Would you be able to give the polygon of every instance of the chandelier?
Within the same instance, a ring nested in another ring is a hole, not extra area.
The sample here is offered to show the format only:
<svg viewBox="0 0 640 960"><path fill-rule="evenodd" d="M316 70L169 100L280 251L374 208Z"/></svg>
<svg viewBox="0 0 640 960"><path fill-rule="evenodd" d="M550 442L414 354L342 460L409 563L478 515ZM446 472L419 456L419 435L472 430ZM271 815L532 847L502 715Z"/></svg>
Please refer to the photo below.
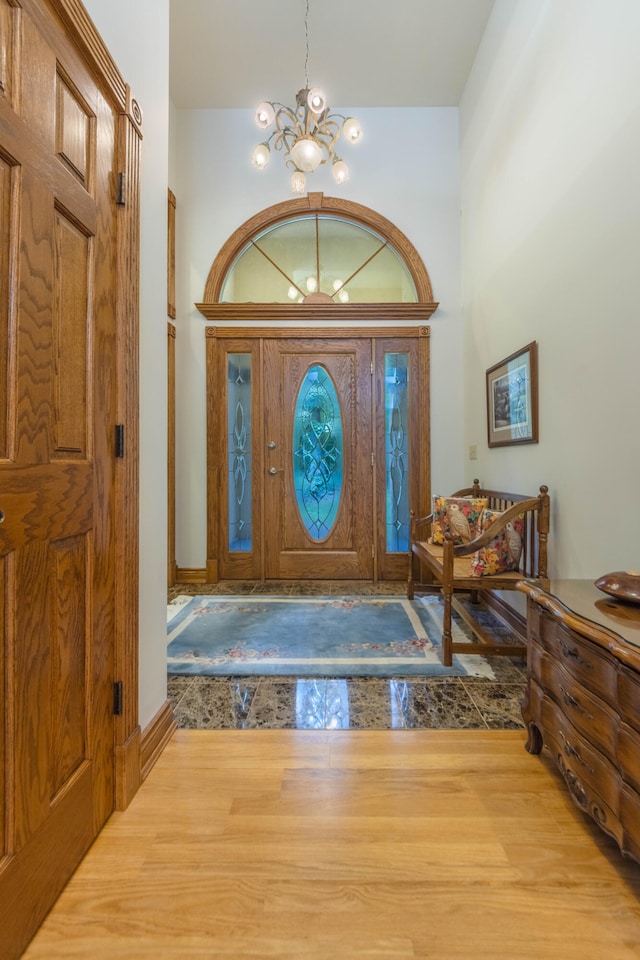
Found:
<svg viewBox="0 0 640 960"><path fill-rule="evenodd" d="M256 125L263 130L274 128L267 140L257 145L253 151L252 162L257 169L264 169L270 158L270 144L273 140L274 150L282 151L287 165L293 169L290 180L292 193L303 194L306 188L306 174L313 172L322 164L330 162L334 180L339 185L350 179L347 164L335 153L335 146L340 136L342 121L342 134L349 143L355 144L361 139L361 126L354 118L330 113L325 94L319 87L310 87L308 78L309 40L308 22L309 16L309 0L306 0L305 25L305 87L296 93L296 107L288 107L278 102L264 101L258 105L255 116Z"/></svg>

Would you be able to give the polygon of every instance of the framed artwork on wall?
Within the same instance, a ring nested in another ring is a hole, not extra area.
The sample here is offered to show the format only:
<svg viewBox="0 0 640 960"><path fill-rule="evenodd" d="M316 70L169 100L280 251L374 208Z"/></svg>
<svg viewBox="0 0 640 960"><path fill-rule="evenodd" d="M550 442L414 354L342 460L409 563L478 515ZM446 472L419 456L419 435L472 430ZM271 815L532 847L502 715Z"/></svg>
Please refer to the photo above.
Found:
<svg viewBox="0 0 640 960"><path fill-rule="evenodd" d="M534 341L488 369L486 375L488 434L488 447L496 447L522 443L538 443L538 388L537 343Z"/></svg>

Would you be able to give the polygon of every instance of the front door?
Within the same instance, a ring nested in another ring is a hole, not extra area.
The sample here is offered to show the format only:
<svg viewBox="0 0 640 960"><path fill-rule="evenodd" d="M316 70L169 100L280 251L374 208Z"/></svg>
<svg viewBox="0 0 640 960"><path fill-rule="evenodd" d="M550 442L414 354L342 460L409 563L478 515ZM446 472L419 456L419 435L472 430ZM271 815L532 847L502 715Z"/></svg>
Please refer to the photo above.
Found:
<svg viewBox="0 0 640 960"><path fill-rule="evenodd" d="M371 389L372 373L370 340L323 340L274 339L264 341L264 529L265 575L267 579L371 579L373 574L373 441Z"/></svg>
<svg viewBox="0 0 640 960"><path fill-rule="evenodd" d="M113 496L116 345L116 267L114 170L115 110L108 104L62 32L46 22L38 4L8 5L3 0L1 64L7 68L0 86L0 612L0 956L17 958L114 806L113 666L115 621Z"/></svg>

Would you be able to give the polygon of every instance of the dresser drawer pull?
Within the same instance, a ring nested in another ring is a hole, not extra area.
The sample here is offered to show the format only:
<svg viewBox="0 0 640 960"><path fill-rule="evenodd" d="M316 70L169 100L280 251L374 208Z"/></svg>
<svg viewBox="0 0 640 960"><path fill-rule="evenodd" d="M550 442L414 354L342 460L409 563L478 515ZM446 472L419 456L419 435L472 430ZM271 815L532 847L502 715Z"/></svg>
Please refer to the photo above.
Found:
<svg viewBox="0 0 640 960"><path fill-rule="evenodd" d="M582 666L588 669L593 668L590 663L580 656L579 652L575 649L570 648L560 640L558 640L559 646L565 658L574 660Z"/></svg>
<svg viewBox="0 0 640 960"><path fill-rule="evenodd" d="M586 717L591 720L595 718L580 704L579 700L573 697L561 684L559 688L562 694L565 704L573 708Z"/></svg>
<svg viewBox="0 0 640 960"><path fill-rule="evenodd" d="M560 730L560 736L564 744L564 751L566 755L577 760L581 765L588 769L591 774L595 774L594 770L582 757L579 751L569 743L562 732Z"/></svg>

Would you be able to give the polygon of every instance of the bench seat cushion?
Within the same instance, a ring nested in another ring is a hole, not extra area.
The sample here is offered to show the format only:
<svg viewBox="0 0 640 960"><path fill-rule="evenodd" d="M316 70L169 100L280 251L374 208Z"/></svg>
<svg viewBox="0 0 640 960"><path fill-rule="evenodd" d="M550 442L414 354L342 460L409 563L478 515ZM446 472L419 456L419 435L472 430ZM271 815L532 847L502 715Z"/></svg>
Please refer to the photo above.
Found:
<svg viewBox="0 0 640 960"><path fill-rule="evenodd" d="M484 587L488 589L494 589L498 587L497 580L508 583L520 581L523 575L521 571L504 572L493 576L478 577L471 574L472 559L473 555L463 557L456 557L453 562L454 568L454 579L457 587L463 587L467 589L478 589ZM441 580L443 569L442 560L444 551L442 546L437 545L424 541L420 541L412 543L412 550L418 557L426 563L439 580Z"/></svg>

